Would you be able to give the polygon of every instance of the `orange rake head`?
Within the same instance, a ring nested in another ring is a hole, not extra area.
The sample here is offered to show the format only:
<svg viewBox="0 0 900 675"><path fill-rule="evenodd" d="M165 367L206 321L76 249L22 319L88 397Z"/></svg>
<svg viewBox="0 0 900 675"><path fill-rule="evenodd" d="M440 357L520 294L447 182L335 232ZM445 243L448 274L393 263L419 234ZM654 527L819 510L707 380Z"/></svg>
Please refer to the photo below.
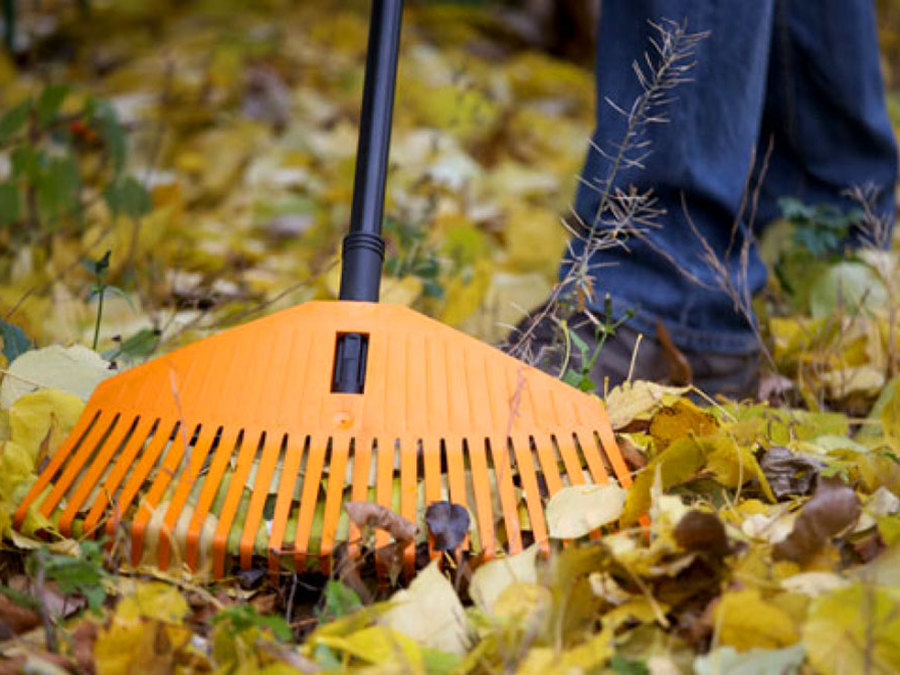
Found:
<svg viewBox="0 0 900 675"><path fill-rule="evenodd" d="M64 535L127 532L132 564L148 560L165 569L177 561L195 570L210 564L216 577L228 573L233 557L247 570L256 555L266 557L274 574L285 560L300 571L314 564L325 570L338 542L355 542L360 534L342 516L345 501L373 501L414 522L429 503L447 500L466 506L475 517L465 547L491 556L500 545L515 553L523 548L523 528L546 547L543 501L567 484L607 481L610 471L627 487L629 476L600 401L467 336L402 307L376 304L385 241L380 236L402 0L374 0L365 78L350 233L345 237L340 302L312 302L225 332L118 375L98 386L76 428L49 462L15 515L19 527L32 507L55 522ZM389 543L388 533L376 534L376 548ZM413 566L413 549L406 554L407 570Z"/></svg>
<svg viewBox="0 0 900 675"><path fill-rule="evenodd" d="M348 501L375 501L415 523L427 503L444 500L466 506L474 517L466 546L492 556L500 545L515 553L523 548L523 525L546 546L545 501L566 484L605 483L612 472L626 487L631 482L601 401L476 340L402 306L324 301L307 303L213 336L111 378L99 385L75 429L53 457L14 516L20 526L31 506L55 522L62 534L115 533L120 523L129 534L131 563L150 560L164 569L181 561L193 570L210 565L216 577L230 573L232 560L247 570L256 556L266 556L273 573L283 567L328 569L328 558L340 541L356 541L359 533L347 523L341 506ZM368 336L367 378L363 394L333 393L332 366L338 337L350 333ZM378 531L376 547L389 543L388 533Z"/></svg>

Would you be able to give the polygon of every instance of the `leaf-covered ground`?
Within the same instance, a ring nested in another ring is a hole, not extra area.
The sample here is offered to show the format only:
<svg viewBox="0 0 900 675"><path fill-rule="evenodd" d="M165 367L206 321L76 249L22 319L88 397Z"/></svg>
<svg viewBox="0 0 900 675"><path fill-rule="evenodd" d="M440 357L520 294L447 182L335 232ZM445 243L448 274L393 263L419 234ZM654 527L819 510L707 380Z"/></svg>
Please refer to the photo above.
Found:
<svg viewBox="0 0 900 675"><path fill-rule="evenodd" d="M770 287L757 304L771 360L759 401L711 401L689 390L638 382L608 392L606 406L635 479L634 487L568 487L547 503L551 554L532 549L476 567L470 559L433 561L409 583L347 570L330 578L246 571L218 583L174 565L163 573L154 567L154 546L139 567L127 567L127 538L75 540L53 535L55 525L32 512L21 531L11 530L11 514L78 417L89 393L104 378L156 354L298 302L335 296L338 278L337 252L348 217L367 26L364 3L264 4L252 11L220 4L134 3L93 7L87 19L75 7L29 8L19 18L20 53L0 58L0 306L4 361L0 389L0 670L55 672L312 672L350 668L372 672L885 673L900 671L900 268L900 246L844 251L840 244L854 219L791 200L762 248L773 271ZM404 30L386 210L389 247L383 299L409 305L490 342L549 293L567 236L562 225L591 129L594 82L590 71L529 49L492 10L426 3L408 8ZM377 528L412 547L461 515L423 512L415 524L355 505L343 518L361 525L367 542ZM884 239L880 224L869 222L869 239Z"/></svg>

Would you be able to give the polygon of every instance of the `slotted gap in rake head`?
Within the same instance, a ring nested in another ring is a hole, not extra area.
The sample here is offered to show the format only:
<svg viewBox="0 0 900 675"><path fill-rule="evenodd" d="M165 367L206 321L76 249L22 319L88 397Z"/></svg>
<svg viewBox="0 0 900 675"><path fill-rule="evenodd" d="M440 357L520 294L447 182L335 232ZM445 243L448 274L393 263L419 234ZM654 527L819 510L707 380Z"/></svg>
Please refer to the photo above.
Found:
<svg viewBox="0 0 900 675"><path fill-rule="evenodd" d="M598 432L594 431L593 433L594 443L608 477L615 477L621 481L621 478L612 463L608 454L607 450L604 446Z"/></svg>
<svg viewBox="0 0 900 675"><path fill-rule="evenodd" d="M309 435L303 436L302 445L297 452L292 446L292 437L287 435L279 461L281 470L274 494L269 496L270 503L274 502L274 509L271 513L270 556L269 564L271 574L287 573L285 569L289 564L296 572L298 561L296 556L297 542L297 532L302 504L301 504L312 439ZM280 536L276 539L276 532L280 532Z"/></svg>
<svg viewBox="0 0 900 675"><path fill-rule="evenodd" d="M117 413L105 428L99 429L92 426L92 432L99 432L100 436L95 442L93 439L94 433L90 436L86 436L79 442L78 454L72 453L72 462L66 465L66 470L57 478L52 483L54 487L51 496L56 493L55 509L64 509L68 506L67 498L71 492L77 492L79 488L86 489L80 480L89 470L89 468L106 443L121 419L121 413ZM85 456L80 454L86 450ZM77 465L73 462L78 459Z"/></svg>
<svg viewBox="0 0 900 675"><path fill-rule="evenodd" d="M49 485L56 485L60 479L68 463L80 449L88 437L92 434L95 427L103 411L97 410L86 429L84 430L65 455L61 454L62 447L57 453L59 456L59 464L53 473L49 478Z"/></svg>
<svg viewBox="0 0 900 675"><path fill-rule="evenodd" d="M305 542L297 541L297 551L309 556L306 561L306 567L318 567L321 572L320 557L324 527L324 507L327 497L327 490L322 481L328 481L335 452L334 448L335 439L329 435L326 445L322 462L322 470L319 476L313 477L315 489L314 499L312 500L311 515L304 514L309 524L308 534ZM298 559L298 571L302 571L299 566L303 564L302 560ZM312 447L309 452L315 452ZM304 506L301 502L301 511Z"/></svg>
<svg viewBox="0 0 900 675"><path fill-rule="evenodd" d="M493 528L491 520L490 495L490 487L485 476L479 474L473 467L469 442L468 438L463 437L461 449L463 469L466 483L466 492L467 496L466 505L474 522L470 526L468 547L470 555L480 556L484 551L484 545L485 539L493 539ZM489 527L490 533L486 535L486 531Z"/></svg>
<svg viewBox="0 0 900 675"><path fill-rule="evenodd" d="M73 482L74 489L68 504L60 520L60 527L69 532L70 525L74 524L73 535L81 536L84 517L102 490L102 483L112 470L118 459L127 448L140 421L140 416L136 416L119 441L115 443L115 447L103 447L109 445L111 431L107 434L90 459L83 467Z"/></svg>
<svg viewBox="0 0 900 675"><path fill-rule="evenodd" d="M561 450L559 444L559 440L556 434L552 434L550 437L550 444L555 461L555 464L559 473L561 481L563 487L568 487L573 484L566 465L563 459Z"/></svg>
<svg viewBox="0 0 900 675"><path fill-rule="evenodd" d="M267 448L260 463L244 529L241 555L243 568L244 550L248 543L254 556L258 554L253 547L261 527L266 527L267 522L271 523L268 539L268 562L270 573L275 578L279 574L283 557L291 552L296 530L296 518L292 518L292 509L296 484L300 479L300 466L309 438L304 436L303 445L298 452L291 452L292 437L285 433L277 450Z"/></svg>
<svg viewBox="0 0 900 675"><path fill-rule="evenodd" d="M505 547L507 544L507 536L505 520L503 516L503 505L499 497L492 499L492 503L499 505L499 512L492 514L493 518L491 524L495 534L495 544L499 547ZM498 469L495 465L495 461L491 447L491 440L488 438L484 438L484 455L486 460L487 474L493 493L499 495L499 490Z"/></svg>
<svg viewBox="0 0 900 675"><path fill-rule="evenodd" d="M144 452L158 432L161 418L156 418L143 439L138 438L128 445L124 453L117 458L104 482L99 495L93 504L85 520L85 531L91 531L96 526L102 524L104 513L118 521L122 517L119 499L124 485L132 473L140 463Z"/></svg>
<svg viewBox="0 0 900 675"><path fill-rule="evenodd" d="M105 528L107 536L112 537L116 528L124 521L133 516L140 502L140 498L151 475L155 469L166 449L171 443L180 422L175 422L170 433L166 434L164 430L168 428L168 422L163 429L158 429L141 453L140 461L127 469L127 475L123 477L115 496L114 510L109 511Z"/></svg>
<svg viewBox="0 0 900 675"><path fill-rule="evenodd" d="M542 501L546 502L550 496L550 478L546 475L537 445L539 441L532 435L528 435L529 448L528 448L536 472L535 475Z"/></svg>

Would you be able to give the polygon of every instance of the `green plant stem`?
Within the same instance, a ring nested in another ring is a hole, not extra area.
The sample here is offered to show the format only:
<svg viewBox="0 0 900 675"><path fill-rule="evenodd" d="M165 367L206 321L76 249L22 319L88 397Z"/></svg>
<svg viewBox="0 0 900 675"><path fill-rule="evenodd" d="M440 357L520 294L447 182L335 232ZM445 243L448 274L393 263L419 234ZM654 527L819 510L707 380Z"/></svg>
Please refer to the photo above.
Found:
<svg viewBox="0 0 900 675"><path fill-rule="evenodd" d="M99 332L102 319L104 297L105 295L105 286L101 285L99 293L98 308L93 339L92 349L96 350L99 339Z"/></svg>

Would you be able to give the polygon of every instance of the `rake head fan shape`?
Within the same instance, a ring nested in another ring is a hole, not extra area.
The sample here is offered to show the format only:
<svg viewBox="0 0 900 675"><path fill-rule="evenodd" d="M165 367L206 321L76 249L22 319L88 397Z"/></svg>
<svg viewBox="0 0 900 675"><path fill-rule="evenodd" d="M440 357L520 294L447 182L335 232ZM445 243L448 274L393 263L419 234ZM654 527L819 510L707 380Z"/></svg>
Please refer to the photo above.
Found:
<svg viewBox="0 0 900 675"><path fill-rule="evenodd" d="M340 300L308 302L210 337L112 377L96 388L75 428L51 459L14 515L19 528L33 507L69 536L127 533L132 564L148 558L163 569L179 564L210 569L218 577L249 567L262 555L273 573L287 566L301 571L313 567L326 571L337 545L358 540L359 533L342 512L346 501L373 501L414 522L425 505L444 499L467 507L474 521L464 546L491 556L501 547L514 554L523 548L523 522L537 542L547 542L544 502L565 485L608 481L612 473L624 487L631 481L601 401L487 345L404 307L377 303L384 244L380 236L402 0L374 0L370 33L350 234L345 237ZM390 544L390 534L377 530L375 547ZM413 550L408 547L405 565L413 565Z"/></svg>

